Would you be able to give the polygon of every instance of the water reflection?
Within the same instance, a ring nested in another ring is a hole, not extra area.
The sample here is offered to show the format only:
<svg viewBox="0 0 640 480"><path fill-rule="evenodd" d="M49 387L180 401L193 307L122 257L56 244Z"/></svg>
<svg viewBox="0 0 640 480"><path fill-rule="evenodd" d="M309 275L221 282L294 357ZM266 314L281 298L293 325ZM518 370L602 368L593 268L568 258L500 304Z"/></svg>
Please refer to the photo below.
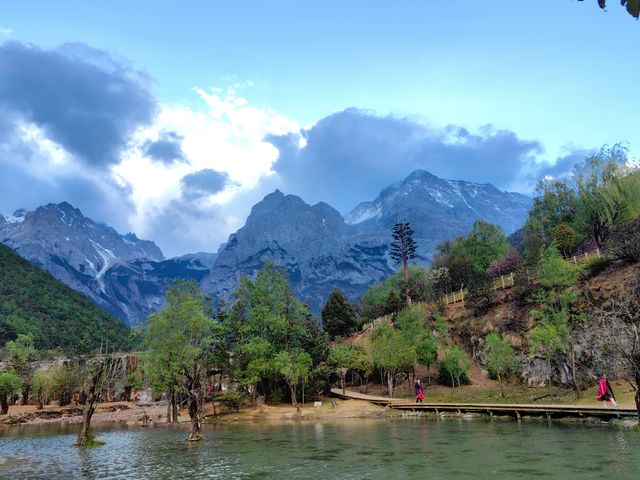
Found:
<svg viewBox="0 0 640 480"><path fill-rule="evenodd" d="M80 449L73 447L76 427L62 426L19 427L0 431L0 478L40 479L58 478L113 479L136 478L304 478L310 479L343 478L387 479L392 478L530 478L534 477L595 478L605 475L615 478L636 478L640 468L640 437L637 433L614 429L506 422L442 420L370 421L359 419L337 423L304 423L207 426L205 430L206 440L195 444L186 443L184 428L156 427L147 428L105 427L98 436L107 444L99 447Z"/></svg>

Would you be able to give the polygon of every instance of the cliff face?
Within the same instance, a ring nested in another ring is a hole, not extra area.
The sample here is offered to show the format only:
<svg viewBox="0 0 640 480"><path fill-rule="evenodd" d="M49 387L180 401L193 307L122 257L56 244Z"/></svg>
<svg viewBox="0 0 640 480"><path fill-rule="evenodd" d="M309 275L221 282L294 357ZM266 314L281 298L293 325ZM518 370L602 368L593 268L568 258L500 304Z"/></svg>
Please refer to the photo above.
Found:
<svg viewBox="0 0 640 480"><path fill-rule="evenodd" d="M472 311L461 304L452 305L445 308L445 313L450 322L451 330L454 340L466 349L478 363L482 364L481 354L483 338L494 329L513 344L521 365L521 377L529 386L538 386L546 383L549 377L553 383L569 386L573 386L571 353L558 353L552 358L550 370L546 359L528 354L528 335L534 324L529 313L532 307L521 300L514 289L507 289L497 294L490 309L482 315L474 316ZM600 307L605 307L612 302L627 299L635 284L640 278L640 264L619 264L615 263L599 274L591 277L583 275L578 286L580 291L579 308L585 319L571 324L571 330L578 382L583 385L592 383L603 373L615 376L624 360L607 345L607 319L600 313Z"/></svg>
<svg viewBox="0 0 640 480"><path fill-rule="evenodd" d="M522 195L500 191L491 185L441 179L425 171L415 171L404 180L384 189L376 199L361 204L345 216L326 203L307 204L301 198L275 190L254 206L243 227L229 237L216 253L202 253L167 259L153 242L139 239L132 233L122 235L109 226L95 222L66 202L40 207L33 212L17 211L12 215L0 216L0 241L129 324L139 323L163 305L166 286L176 278L194 279L214 300L232 300L232 292L242 275L253 275L268 259L287 271L295 293L317 316L333 288L340 288L353 302L357 300L372 283L382 281L397 268L387 256L393 224L400 219L412 223L418 248L418 263L429 263L436 245L443 240L467 233L477 219L483 219L500 225L509 234L524 223L532 199Z"/></svg>

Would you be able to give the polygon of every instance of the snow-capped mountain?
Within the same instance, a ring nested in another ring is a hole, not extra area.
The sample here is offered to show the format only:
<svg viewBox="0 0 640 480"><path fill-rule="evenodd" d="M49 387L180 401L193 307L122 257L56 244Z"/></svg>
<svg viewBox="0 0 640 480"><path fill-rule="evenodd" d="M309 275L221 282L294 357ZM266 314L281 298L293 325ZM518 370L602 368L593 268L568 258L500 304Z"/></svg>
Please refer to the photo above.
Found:
<svg viewBox="0 0 640 480"><path fill-rule="evenodd" d="M24 257L43 267L69 286L83 293L114 314L132 324L142 321L152 312L162 307L167 284L178 277L197 280L203 290L217 300L230 300L233 289L242 275L253 275L268 259L287 270L296 295L317 314L333 288L340 288L355 301L371 283L382 280L396 269L386 256L393 224L400 219L410 222L414 229L421 263L428 263L437 243L467 232L478 218L501 225L507 234L519 228L525 220L532 200L524 195L502 192L491 185L441 179L423 171L416 171L404 180L385 189L372 201L362 203L343 217L327 203L308 205L301 198L275 190L253 207L244 227L229 237L216 254L202 253L167 259L153 242L139 239L132 233L121 235L112 228L95 222L67 203L45 205L32 212L17 211L12 216L0 217L0 241L12 247Z"/></svg>
<svg viewBox="0 0 640 480"><path fill-rule="evenodd" d="M424 263L430 261L435 246L442 241L467 233L472 225L478 218L501 226L507 235L512 233L523 225L531 204L531 199L525 195L500 191L491 184L480 184L458 180L449 180L441 179L425 171L414 172L401 182L394 184L382 191L375 200L362 203L345 215L345 222L355 229L357 237L380 243L389 242L389 233L393 225L400 219L409 221L414 229L420 257Z"/></svg>

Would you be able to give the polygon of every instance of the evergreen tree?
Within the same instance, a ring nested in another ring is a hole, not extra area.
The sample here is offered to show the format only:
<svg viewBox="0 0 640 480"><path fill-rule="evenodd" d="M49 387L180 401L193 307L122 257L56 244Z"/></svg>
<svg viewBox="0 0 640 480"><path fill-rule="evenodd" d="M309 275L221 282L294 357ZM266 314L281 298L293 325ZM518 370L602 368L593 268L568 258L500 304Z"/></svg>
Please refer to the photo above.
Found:
<svg viewBox="0 0 640 480"><path fill-rule="evenodd" d="M408 305L411 301L408 288L409 279L408 270L408 260L417 258L417 249L416 244L413 238L413 230L408 222L403 222L399 221L394 225L392 234L393 240L390 246L389 254L392 260L397 264L403 263L405 298Z"/></svg>
<svg viewBox="0 0 640 480"><path fill-rule="evenodd" d="M349 303L347 299L338 289L334 289L327 301L321 312L324 329L332 340L338 337L345 337L352 333L356 328L355 307Z"/></svg>

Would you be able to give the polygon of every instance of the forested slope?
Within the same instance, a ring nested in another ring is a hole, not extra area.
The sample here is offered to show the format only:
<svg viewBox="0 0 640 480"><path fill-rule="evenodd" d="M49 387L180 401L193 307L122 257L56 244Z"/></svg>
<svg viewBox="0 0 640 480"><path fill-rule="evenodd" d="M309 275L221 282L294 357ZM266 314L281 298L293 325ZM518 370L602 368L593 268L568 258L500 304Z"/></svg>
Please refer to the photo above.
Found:
<svg viewBox="0 0 640 480"><path fill-rule="evenodd" d="M107 344L109 349L127 349L131 347L131 330L117 319L98 307L86 297L56 280L53 276L22 258L6 246L0 244L0 347L21 333L32 335L36 348L43 350L59 349L67 353L79 354L92 352L102 344Z"/></svg>

